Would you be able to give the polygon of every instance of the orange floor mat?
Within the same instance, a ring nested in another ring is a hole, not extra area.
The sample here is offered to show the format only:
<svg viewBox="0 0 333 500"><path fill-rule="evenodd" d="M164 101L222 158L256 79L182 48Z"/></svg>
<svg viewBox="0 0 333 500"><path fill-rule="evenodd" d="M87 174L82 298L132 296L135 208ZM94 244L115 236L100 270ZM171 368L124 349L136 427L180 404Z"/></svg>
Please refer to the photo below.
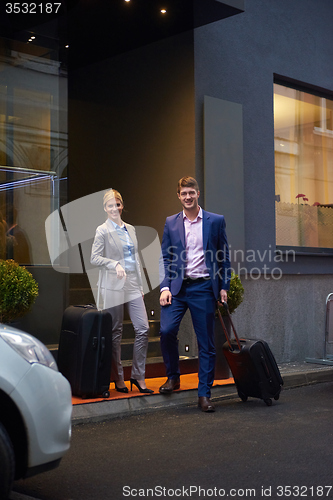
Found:
<svg viewBox="0 0 333 500"><path fill-rule="evenodd" d="M132 397L144 396L147 394L140 393L138 389L133 386L133 391L130 391L130 381L124 381L129 390L128 394L125 394L118 392L114 389L114 383L110 384L110 398L104 398L84 399L80 397L72 396L72 405L84 404L88 403L121 399ZM196 389L198 385L198 376L195 372L195 374L187 374L181 375L181 388L178 390L180 391ZM146 379L146 384L148 388L154 390L154 394L159 394L159 388L166 380L166 376L161 378L154 378ZM233 377L228 379L220 380L215 380L214 386L217 386L233 384L234 382Z"/></svg>

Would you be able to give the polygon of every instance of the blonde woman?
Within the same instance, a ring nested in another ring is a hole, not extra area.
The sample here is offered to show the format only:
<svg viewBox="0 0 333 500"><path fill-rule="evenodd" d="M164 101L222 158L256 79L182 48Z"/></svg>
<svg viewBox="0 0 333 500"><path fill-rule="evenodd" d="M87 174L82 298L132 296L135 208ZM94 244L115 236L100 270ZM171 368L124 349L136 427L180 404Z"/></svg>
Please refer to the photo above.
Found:
<svg viewBox="0 0 333 500"><path fill-rule="evenodd" d="M127 393L121 360L121 343L123 328L124 304L126 304L135 332L132 367L130 382L131 386L135 385L142 393L150 393L154 392L146 387L145 378L145 366L147 351L149 326L146 309L143 299L143 292L137 240L135 229L132 225L123 222L121 217L124 206L121 194L113 188L105 193L103 200L103 207L108 217L105 223L97 228L92 248L91 263L98 266L103 267L100 286L103 297L105 296L105 306L112 315L112 362L111 379L115 384L115 389L120 392Z"/></svg>

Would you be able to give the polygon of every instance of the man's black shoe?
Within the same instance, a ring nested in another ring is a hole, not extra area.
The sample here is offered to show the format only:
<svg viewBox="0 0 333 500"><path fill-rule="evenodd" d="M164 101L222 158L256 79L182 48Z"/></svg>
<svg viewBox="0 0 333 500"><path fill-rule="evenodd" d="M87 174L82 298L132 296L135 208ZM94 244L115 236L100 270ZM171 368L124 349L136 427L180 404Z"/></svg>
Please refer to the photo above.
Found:
<svg viewBox="0 0 333 500"><path fill-rule="evenodd" d="M208 397L199 397L198 402L198 407L204 412L215 412L215 408L214 406Z"/></svg>
<svg viewBox="0 0 333 500"><path fill-rule="evenodd" d="M180 380L179 378L175 379L168 378L166 382L159 388L159 392L162 394L170 394L175 390L179 389L180 387Z"/></svg>

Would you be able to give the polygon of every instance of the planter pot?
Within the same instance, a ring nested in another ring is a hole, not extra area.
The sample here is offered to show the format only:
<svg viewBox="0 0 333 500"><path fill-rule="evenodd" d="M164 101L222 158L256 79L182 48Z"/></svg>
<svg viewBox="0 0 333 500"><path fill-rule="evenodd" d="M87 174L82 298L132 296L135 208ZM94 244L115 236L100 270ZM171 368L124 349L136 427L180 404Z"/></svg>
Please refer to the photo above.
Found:
<svg viewBox="0 0 333 500"><path fill-rule="evenodd" d="M230 378L232 375L222 349L223 345L226 341L226 338L222 326L218 317L215 320L215 327L214 331L215 339L216 357L215 370L215 380L221 380ZM229 318L224 316L223 318L227 330L230 335L231 332L231 327L230 323Z"/></svg>

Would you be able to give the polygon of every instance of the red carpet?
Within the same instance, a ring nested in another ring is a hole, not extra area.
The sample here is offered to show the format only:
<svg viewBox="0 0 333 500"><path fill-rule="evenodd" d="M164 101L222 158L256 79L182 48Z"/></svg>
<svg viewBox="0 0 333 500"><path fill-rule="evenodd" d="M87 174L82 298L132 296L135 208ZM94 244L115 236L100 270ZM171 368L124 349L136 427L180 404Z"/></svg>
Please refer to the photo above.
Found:
<svg viewBox="0 0 333 500"><path fill-rule="evenodd" d="M124 381L129 390L128 394L124 394L116 391L114 387L114 383L110 384L110 397L108 398L82 399L82 398L73 396L72 401L73 405L104 401L127 398L131 397L146 396L140 392L134 385L132 393L130 390L130 381ZM197 389L198 383L198 374L187 374L181 375L181 388L175 392L194 389ZM154 378L146 379L146 384L148 388L154 390L154 394L159 394L158 390L161 385L166 381L166 376L161 378ZM217 380L214 382L214 386L229 385L234 383L233 378L222 380Z"/></svg>

